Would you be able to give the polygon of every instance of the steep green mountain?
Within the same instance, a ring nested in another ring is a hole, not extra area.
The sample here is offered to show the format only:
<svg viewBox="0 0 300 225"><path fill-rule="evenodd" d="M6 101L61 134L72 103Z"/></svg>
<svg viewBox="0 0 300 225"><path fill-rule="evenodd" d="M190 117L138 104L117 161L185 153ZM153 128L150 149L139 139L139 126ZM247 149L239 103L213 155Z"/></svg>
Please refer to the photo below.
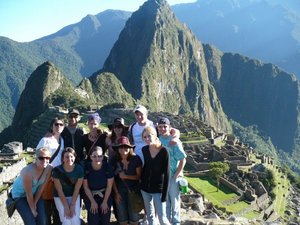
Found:
<svg viewBox="0 0 300 225"><path fill-rule="evenodd" d="M60 71L59 69L49 62L45 62L36 69L29 78L23 91L21 95L20 100L17 106L12 125L12 130L19 130L14 134L11 135L18 139L22 140L25 133L28 127L32 124L33 120L41 114L50 107L55 105L68 104L69 107L76 106L78 104L82 106L88 103L87 101L83 101L81 96L78 95L74 89L74 87L65 77ZM73 98L75 100L72 102Z"/></svg>
<svg viewBox="0 0 300 225"><path fill-rule="evenodd" d="M118 35L131 13L122 11L116 11L108 10L95 16L89 15L82 19L79 23L67 26L56 33L46 37L31 42L23 43L19 43L4 37L0 37L0 111L2 116L0 118L0 131L10 124L21 93L30 74L42 63L49 60L57 65L63 73L72 83L77 84L82 80L82 76L88 76L99 69L102 65Z"/></svg>
<svg viewBox="0 0 300 225"><path fill-rule="evenodd" d="M56 106L60 106L63 108L76 108L80 110L87 111L91 105L95 105L99 107L122 103L129 107L134 107L135 103L134 99L125 90L121 83L113 74L105 73L95 76L92 82L88 78L83 79L80 85L76 87L70 82L54 64L48 61L39 66L30 76L22 93L14 116L12 125L3 131L0 136L0 146L12 140L18 140L23 142L25 147L26 145L35 146L38 139L47 131L45 128L51 119L49 116L56 116L51 112L51 107ZM39 127L41 123L36 123L37 119L45 122Z"/></svg>
<svg viewBox="0 0 300 225"><path fill-rule="evenodd" d="M178 21L165 0L149 0L135 12L127 22L104 65L102 71L114 73L129 93L140 102L148 106L151 111L163 111L175 113L186 113L197 117L217 128L224 131L229 131L231 128L226 116L223 111L213 86L209 82L203 47L189 29Z"/></svg>
<svg viewBox="0 0 300 225"><path fill-rule="evenodd" d="M208 68L210 80L217 92L225 112L228 117L246 127L256 124L260 132L271 138L272 142L276 148L289 152L300 149L297 140L299 140L299 117L299 83L294 75L288 74L272 64L264 64L257 60L252 59L236 54L227 53L223 54L210 46L205 45L206 59L210 63Z"/></svg>

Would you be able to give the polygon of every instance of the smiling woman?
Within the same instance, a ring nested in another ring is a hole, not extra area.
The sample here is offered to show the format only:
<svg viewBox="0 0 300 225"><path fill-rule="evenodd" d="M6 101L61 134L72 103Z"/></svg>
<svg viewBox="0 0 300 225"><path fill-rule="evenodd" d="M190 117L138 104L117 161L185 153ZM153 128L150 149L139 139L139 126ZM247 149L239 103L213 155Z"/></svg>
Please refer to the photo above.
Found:
<svg viewBox="0 0 300 225"><path fill-rule="evenodd" d="M54 168L52 176L54 180L55 189L54 190L54 199L56 207L59 213L60 221L64 224L80 224L80 200L79 191L82 184L84 175L83 168L79 165L75 163L76 154L74 149L68 147L63 150L62 155L62 164Z"/></svg>
<svg viewBox="0 0 300 225"><path fill-rule="evenodd" d="M49 150L46 148L40 148L36 150L36 158L35 162L23 168L19 175L16 179L13 185L12 190L12 196L16 203L16 208L22 218L25 225L30 224L39 224L44 225L46 224L44 202L41 196L47 182L51 174L52 168L53 167L49 166L50 154Z"/></svg>

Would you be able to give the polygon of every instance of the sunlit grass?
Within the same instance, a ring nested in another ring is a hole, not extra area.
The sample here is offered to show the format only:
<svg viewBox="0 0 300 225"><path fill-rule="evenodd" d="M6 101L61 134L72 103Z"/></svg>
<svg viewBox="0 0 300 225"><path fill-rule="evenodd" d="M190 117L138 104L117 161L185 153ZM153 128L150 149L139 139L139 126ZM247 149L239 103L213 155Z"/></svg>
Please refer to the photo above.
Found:
<svg viewBox="0 0 300 225"><path fill-rule="evenodd" d="M255 211L251 211L247 213L242 216L250 220L255 218L259 217L260 213L261 212Z"/></svg>
<svg viewBox="0 0 300 225"><path fill-rule="evenodd" d="M218 207L225 207L227 212L236 213L250 206L249 205L249 204L243 201L239 201L235 203L228 205L226 205L222 202L238 197L238 195L230 190L230 189L226 187L221 184L220 187L219 191L217 191L216 181L210 178L195 178L189 177L187 178L191 187L192 187L203 195L207 199L211 202Z"/></svg>
<svg viewBox="0 0 300 225"><path fill-rule="evenodd" d="M290 185L289 180L288 180L286 175L281 172L272 165L268 164L265 164L266 167L274 172L274 177L276 184L275 188L274 189L275 197L276 195L274 202L274 208L276 213L281 216L284 216L284 214L287 204L287 197L289 190Z"/></svg>

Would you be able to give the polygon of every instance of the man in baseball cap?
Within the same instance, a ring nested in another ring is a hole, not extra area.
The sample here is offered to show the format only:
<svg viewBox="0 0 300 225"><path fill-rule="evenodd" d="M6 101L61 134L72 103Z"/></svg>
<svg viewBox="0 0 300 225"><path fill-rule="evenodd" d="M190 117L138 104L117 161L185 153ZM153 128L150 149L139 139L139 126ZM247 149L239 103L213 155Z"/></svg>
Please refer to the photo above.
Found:
<svg viewBox="0 0 300 225"><path fill-rule="evenodd" d="M129 128L129 134L130 140L135 146L135 152L141 159L144 164L144 162L143 155L141 150L143 146L145 146L146 145L142 138L142 133L145 128L149 126L155 127L153 123L153 122L148 119L148 111L145 106L141 105L137 105L134 109L133 111L135 116L136 122L133 123Z"/></svg>

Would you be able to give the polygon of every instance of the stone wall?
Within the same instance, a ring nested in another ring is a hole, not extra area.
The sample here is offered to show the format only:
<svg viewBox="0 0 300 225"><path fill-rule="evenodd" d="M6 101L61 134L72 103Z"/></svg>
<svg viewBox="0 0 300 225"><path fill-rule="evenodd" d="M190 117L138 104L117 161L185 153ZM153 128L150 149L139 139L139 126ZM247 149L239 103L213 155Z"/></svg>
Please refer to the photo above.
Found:
<svg viewBox="0 0 300 225"><path fill-rule="evenodd" d="M243 193L236 185L225 179L221 177L220 179L220 183L221 183L232 190L233 191L237 194L240 195L244 194Z"/></svg>
<svg viewBox="0 0 300 225"><path fill-rule="evenodd" d="M11 218L8 218L5 206L5 202L7 198L7 194L6 191L5 191L0 194L0 201L2 204L0 206L0 216L1 220L0 224L3 225L19 225L23 224L23 222L18 212L16 210L15 212Z"/></svg>
<svg viewBox="0 0 300 225"><path fill-rule="evenodd" d="M0 174L0 184L3 184L5 182L9 182L11 181L18 175L22 168L24 168L26 165L26 161L24 158L16 162L9 166L4 166L2 172Z"/></svg>

